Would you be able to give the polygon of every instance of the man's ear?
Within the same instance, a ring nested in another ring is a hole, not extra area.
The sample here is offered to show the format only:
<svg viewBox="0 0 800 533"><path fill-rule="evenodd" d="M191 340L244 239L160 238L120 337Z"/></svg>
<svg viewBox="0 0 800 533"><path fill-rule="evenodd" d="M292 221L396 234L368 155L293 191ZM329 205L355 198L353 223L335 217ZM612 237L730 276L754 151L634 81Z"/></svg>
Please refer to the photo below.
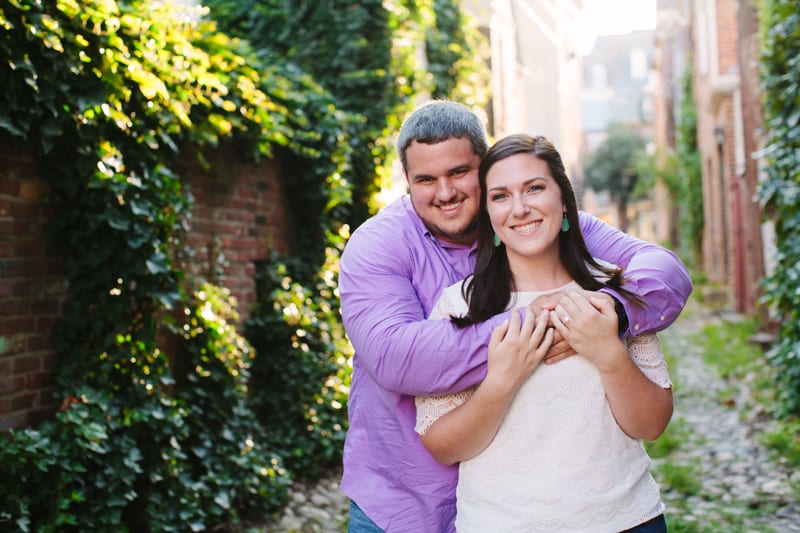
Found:
<svg viewBox="0 0 800 533"><path fill-rule="evenodd" d="M410 194L411 190L411 186L409 178L406 170L404 168L401 172L404 179L405 180L406 188L405 190L406 194Z"/></svg>

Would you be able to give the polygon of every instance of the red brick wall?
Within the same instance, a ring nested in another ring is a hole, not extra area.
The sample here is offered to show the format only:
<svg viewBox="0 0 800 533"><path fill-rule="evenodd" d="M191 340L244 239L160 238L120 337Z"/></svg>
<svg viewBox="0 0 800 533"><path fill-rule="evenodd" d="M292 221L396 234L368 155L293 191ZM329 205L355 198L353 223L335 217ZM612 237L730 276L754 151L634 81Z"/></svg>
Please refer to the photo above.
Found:
<svg viewBox="0 0 800 533"><path fill-rule="evenodd" d="M49 213L43 200L47 187L32 153L22 145L6 138L0 138L0 432L13 427L32 425L51 415L60 400L54 397L49 372L56 360L49 337L53 326L60 316L65 280L61 273L60 254L44 232ZM211 155L213 170L205 171L188 156L182 172L188 179L195 200L188 239L196 257L184 268L229 288L238 301L241 321L246 320L255 298L255 262L267 259L270 249L286 250L288 224L283 199L283 190L275 161L265 161L257 165L240 163L233 149L222 149ZM221 266L217 258L225 256L225 264Z"/></svg>
<svg viewBox="0 0 800 533"><path fill-rule="evenodd" d="M42 201L47 188L31 152L18 143L4 138L0 144L0 430L20 425L31 425L49 415L55 402L48 371L55 359L50 343L50 329L60 313L65 280L60 273L59 253L45 237L45 225L49 214Z"/></svg>
<svg viewBox="0 0 800 533"><path fill-rule="evenodd" d="M738 72L738 26L737 22L738 10L738 0L716 0L716 13L717 17L716 24L717 29L718 63L719 74L721 75Z"/></svg>
<svg viewBox="0 0 800 533"><path fill-rule="evenodd" d="M234 150L229 148L212 155L212 170L204 171L197 163L187 164L186 175L190 176L190 184L195 203L193 207L189 243L196 255L196 261L192 267L194 272L229 288L238 301L240 318L244 322L249 316L249 310L255 302L255 263L267 259L270 249L286 251L288 216L283 200L283 187L278 175L278 165L270 160L257 165L242 163ZM218 260L221 251L225 256L225 264L221 266ZM221 277L215 273L221 269Z"/></svg>

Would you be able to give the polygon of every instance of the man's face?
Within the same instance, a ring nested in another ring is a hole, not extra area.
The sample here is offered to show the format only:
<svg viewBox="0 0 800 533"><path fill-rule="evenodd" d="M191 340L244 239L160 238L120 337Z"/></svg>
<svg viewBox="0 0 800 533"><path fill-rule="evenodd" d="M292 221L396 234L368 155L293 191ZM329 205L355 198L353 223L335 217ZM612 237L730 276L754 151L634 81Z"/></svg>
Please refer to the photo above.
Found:
<svg viewBox="0 0 800 533"><path fill-rule="evenodd" d="M416 211L426 226L435 237L453 243L469 245L473 244L476 238L477 213L479 209L480 191L478 176L479 156L473 153L471 144L467 138L452 138L436 144L425 144L414 141L406 150L407 168L404 174L408 184L411 200Z"/></svg>

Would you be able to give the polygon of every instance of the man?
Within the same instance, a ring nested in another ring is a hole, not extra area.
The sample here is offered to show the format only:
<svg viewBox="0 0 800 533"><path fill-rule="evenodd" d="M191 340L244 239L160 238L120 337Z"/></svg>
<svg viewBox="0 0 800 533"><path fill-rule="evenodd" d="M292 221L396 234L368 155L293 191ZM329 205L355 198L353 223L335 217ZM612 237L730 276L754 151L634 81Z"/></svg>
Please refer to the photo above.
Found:
<svg viewBox="0 0 800 533"><path fill-rule="evenodd" d="M415 431L415 397L459 391L484 379L487 348L492 331L509 313L458 331L450 322L425 320L444 288L472 274L479 202L478 165L488 145L481 120L467 108L453 102L435 101L423 105L408 116L401 129L396 145L409 192L358 228L347 243L340 265L339 287L345 328L355 349L353 376L349 402L350 425L345 445L342 489L351 499L350 532L453 532L457 467L440 465L425 449ZM646 308L617 304L623 319L628 318L623 334L662 330L676 319L692 289L685 266L668 250L630 237L595 218L582 213L581 226L589 251L595 256L625 268L631 289L649 302Z"/></svg>

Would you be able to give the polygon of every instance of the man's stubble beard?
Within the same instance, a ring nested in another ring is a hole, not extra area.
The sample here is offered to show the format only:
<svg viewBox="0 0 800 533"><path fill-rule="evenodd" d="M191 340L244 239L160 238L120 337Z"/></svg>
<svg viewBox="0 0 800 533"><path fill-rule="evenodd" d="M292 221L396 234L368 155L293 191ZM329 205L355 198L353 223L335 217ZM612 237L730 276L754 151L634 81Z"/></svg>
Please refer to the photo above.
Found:
<svg viewBox="0 0 800 533"><path fill-rule="evenodd" d="M449 242L464 243L469 240L468 244L472 244L477 239L477 216L474 216L469 223L461 229L455 232L446 230L437 225L428 225L431 232L435 237Z"/></svg>

